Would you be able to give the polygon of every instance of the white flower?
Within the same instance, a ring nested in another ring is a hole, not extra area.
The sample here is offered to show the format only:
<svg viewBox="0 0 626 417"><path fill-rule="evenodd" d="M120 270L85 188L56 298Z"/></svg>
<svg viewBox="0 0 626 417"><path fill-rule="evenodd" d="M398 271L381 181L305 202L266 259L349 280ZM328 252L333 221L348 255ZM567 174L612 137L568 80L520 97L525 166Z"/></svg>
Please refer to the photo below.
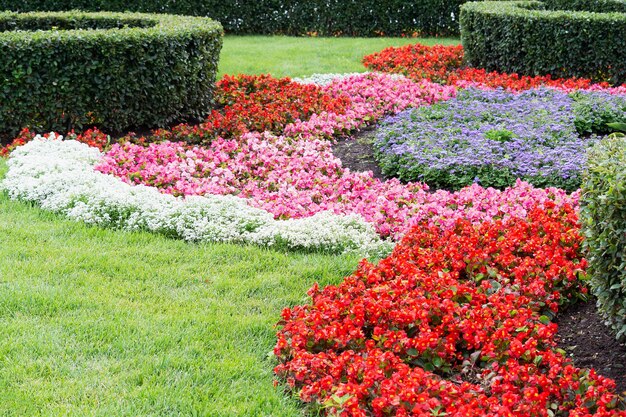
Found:
<svg viewBox="0 0 626 417"><path fill-rule="evenodd" d="M360 76L364 74L373 73L369 72L361 73L354 72L352 73L321 73L313 74L307 77L301 78L293 78L292 81L302 84L314 84L320 86L325 86L330 84L336 80L338 81L347 78L355 76ZM386 74L384 75L390 76L394 79L406 78L403 74Z"/></svg>
<svg viewBox="0 0 626 417"><path fill-rule="evenodd" d="M380 240L373 227L357 215L340 216L325 211L309 218L288 220L275 220L269 212L249 206L245 199L232 196L207 195L182 198L161 193L154 187L132 186L113 176L103 174L92 169L102 156L98 150L73 140L65 141L52 135L47 139L39 136L13 152L8 162L8 171L0 186L11 198L39 203L43 209L61 213L71 218L90 224L129 230L146 230L192 241L246 243L300 250L318 250L336 253L357 252L362 255L383 255L389 252L392 243Z"/></svg>

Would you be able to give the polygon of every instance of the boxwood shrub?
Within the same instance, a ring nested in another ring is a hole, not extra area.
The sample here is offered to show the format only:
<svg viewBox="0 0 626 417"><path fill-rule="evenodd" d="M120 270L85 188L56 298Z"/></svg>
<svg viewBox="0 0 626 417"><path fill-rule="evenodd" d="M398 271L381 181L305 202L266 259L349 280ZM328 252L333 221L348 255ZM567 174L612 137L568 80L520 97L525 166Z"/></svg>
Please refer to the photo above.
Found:
<svg viewBox="0 0 626 417"><path fill-rule="evenodd" d="M79 130L84 126L97 126L112 132L121 131L133 127L152 127L165 125L179 120L201 118L210 111L223 31L220 24L207 18L140 14L74 12L44 13L0 12L0 129L0 134L15 134L21 127L30 127L37 131L64 131L74 128Z"/></svg>
<svg viewBox="0 0 626 417"><path fill-rule="evenodd" d="M580 0L549 0L544 3L536 1L494 2L473 2L464 4L461 8L460 23L466 62L470 65L491 70L529 75L551 75L555 77L582 77L619 84L626 82L626 2L605 0L595 2ZM557 10L565 7L579 10Z"/></svg>
<svg viewBox="0 0 626 417"><path fill-rule="evenodd" d="M626 1L622 0L547 0L549 8L559 10L593 11L593 12L604 13L617 12L626 13Z"/></svg>
<svg viewBox="0 0 626 417"><path fill-rule="evenodd" d="M618 339L626 340L626 136L606 138L591 149L588 158L588 168L583 180L580 215L589 265L590 282L593 294L597 297L600 310L610 322L617 333Z"/></svg>
<svg viewBox="0 0 626 417"><path fill-rule="evenodd" d="M373 36L381 34L392 35L410 34L414 32L443 35L449 34L458 35L458 25L459 7L465 0L422 0L416 1L390 0L232 0L91 0L0 0L0 9L19 11L54 11L76 9L95 11L127 11L158 13L167 13L210 17L221 22L227 32L242 34L279 34L300 35L308 33L323 35Z"/></svg>

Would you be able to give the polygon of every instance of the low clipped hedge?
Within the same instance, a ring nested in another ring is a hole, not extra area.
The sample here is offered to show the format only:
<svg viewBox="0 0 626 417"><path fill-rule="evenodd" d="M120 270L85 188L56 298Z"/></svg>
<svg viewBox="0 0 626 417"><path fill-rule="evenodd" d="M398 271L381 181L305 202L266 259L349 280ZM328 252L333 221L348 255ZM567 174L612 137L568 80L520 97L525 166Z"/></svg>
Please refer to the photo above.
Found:
<svg viewBox="0 0 626 417"><path fill-rule="evenodd" d="M86 126L95 126L114 132L125 130L131 127L149 127L162 126L179 120L203 118L210 111L223 32L220 24L207 18L138 14L68 12L42 13L24 13L2 12L0 18L0 134L14 134L25 126L37 131L66 131L73 128L79 130Z"/></svg>
<svg viewBox="0 0 626 417"><path fill-rule="evenodd" d="M626 340L626 137L608 137L591 149L588 160L588 169L583 180L581 203L581 220L589 266L590 283L593 293L597 298L600 310L610 322L617 333L618 339Z"/></svg>
<svg viewBox="0 0 626 417"><path fill-rule="evenodd" d="M563 10L590 11L601 13L609 13L613 12L626 13L626 1L622 0L548 0L550 9Z"/></svg>
<svg viewBox="0 0 626 417"><path fill-rule="evenodd" d="M494 2L477 2L467 3L462 6L460 18L462 40L467 64L488 70L529 75L551 75L555 77L577 77L590 78L595 81L607 81L613 84L626 83L626 2L605 0L594 2L579 0L549 0L544 3L536 1ZM564 7L585 10L557 10ZM590 10L597 10L603 13L595 13Z"/></svg>
<svg viewBox="0 0 626 417"><path fill-rule="evenodd" d="M402 0L242 0L235 1L215 0L178 0L174 1L152 0L0 0L0 9L19 11L43 11L79 9L93 11L129 11L156 13L167 13L210 17L221 22L228 33L247 34L279 34L300 35L310 33L323 35L372 36L383 34L388 35L410 34L417 32L423 34L458 35L458 25L459 7L465 0L422 0L409 2Z"/></svg>

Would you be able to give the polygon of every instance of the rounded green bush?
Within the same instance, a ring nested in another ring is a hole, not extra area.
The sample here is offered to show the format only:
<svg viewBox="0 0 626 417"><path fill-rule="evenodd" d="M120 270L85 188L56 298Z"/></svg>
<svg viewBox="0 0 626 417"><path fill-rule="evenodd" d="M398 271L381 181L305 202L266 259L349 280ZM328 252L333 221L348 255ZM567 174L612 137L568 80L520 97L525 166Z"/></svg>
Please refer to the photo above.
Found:
<svg viewBox="0 0 626 417"><path fill-rule="evenodd" d="M600 310L612 325L617 334L618 339L626 340L626 136L610 137L601 141L590 150L588 157L588 167L584 177L582 188L580 216L586 254L589 264L589 273L592 292L597 298Z"/></svg>
<svg viewBox="0 0 626 417"><path fill-rule="evenodd" d="M555 77L581 77L618 84L626 83L626 3L622 0L548 0L544 2L532 1L499 2L495 1L465 3L461 8L460 23L466 62L470 65L488 70L529 75L551 75Z"/></svg>
<svg viewBox="0 0 626 417"><path fill-rule="evenodd" d="M65 131L94 125L116 133L130 128L163 126L176 121L201 118L209 112L212 105L215 79L222 42L223 31L220 24L207 18L149 14L109 13L89 13L72 11L48 13L0 13L0 128L2 135L15 134L20 128L29 127L37 131Z"/></svg>

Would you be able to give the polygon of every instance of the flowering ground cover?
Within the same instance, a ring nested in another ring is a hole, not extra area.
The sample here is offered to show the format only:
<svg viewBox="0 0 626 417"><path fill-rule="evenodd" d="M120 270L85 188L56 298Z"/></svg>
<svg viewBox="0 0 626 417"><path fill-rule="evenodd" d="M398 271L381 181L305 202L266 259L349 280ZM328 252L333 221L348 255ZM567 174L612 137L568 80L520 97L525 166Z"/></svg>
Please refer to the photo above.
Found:
<svg viewBox="0 0 626 417"><path fill-rule="evenodd" d="M580 254L581 241L575 211L567 205L558 210L554 205L531 210L526 219L517 218L474 225L463 219L447 230L423 223L412 229L396 247L392 255L376 265L363 261L355 273L338 285L310 289L311 304L285 309L274 352L280 361L276 371L303 401L316 404L331 415L352 416L415 416L438 415L461 416L626 416L626 411L618 411L620 399L614 392L614 381L574 367L555 346L554 336L556 327L548 318L564 304L586 292L579 279L585 268L585 261Z"/></svg>
<svg viewBox="0 0 626 417"><path fill-rule="evenodd" d="M155 139L179 140L194 143L209 143L218 138L229 139L252 131L278 133L289 123L307 120L313 115L324 113L342 115L350 104L348 96L325 94L318 86L293 83L288 78L276 79L268 75L254 76L241 75L235 76L225 75L216 85L215 99L217 106L201 124L191 125L182 123L171 130L161 130L154 132Z"/></svg>
<svg viewBox="0 0 626 417"><path fill-rule="evenodd" d="M568 196L564 191L536 189L522 183L504 192L476 187L471 187L458 193L440 191L433 193L421 184L401 184L398 180L380 181L365 173L356 173L343 168L340 161L332 155L330 142L324 138L373 122L386 114L448 98L454 94L454 90L427 82L415 83L407 79L374 74L365 74L341 78L323 88L325 92L349 97L352 106L342 115L324 113L286 126L284 136L270 134L250 133L231 140L216 139L207 147L188 147L181 143L163 142L144 146L128 143L113 146L96 168L102 172L115 175L130 183L155 186L167 193L178 195L199 195L212 194L235 195L249 199L249 204L267 210L279 219L307 217L322 211L329 211L339 214L357 214L374 225L381 236L399 238L414 224L427 217L434 223L450 225L457 217L466 217L476 221L503 215L522 215L530 206L548 201L576 204L577 195Z"/></svg>
<svg viewBox="0 0 626 417"><path fill-rule="evenodd" d="M472 86L491 89L500 88L517 91L544 86L570 91L581 89L604 89L610 86L605 83L595 84L587 79L553 79L549 76L520 76L516 74L510 74L491 72L481 69L462 67L463 51L462 46L429 46L417 44L398 47L390 47L378 52L368 55L363 58L364 65L373 70L402 74L416 80L428 80L464 88ZM623 93L626 92L626 85L613 90Z"/></svg>
<svg viewBox="0 0 626 417"><path fill-rule="evenodd" d="M381 236L401 237L413 224L427 218L434 224L451 225L456 218L463 217L476 221L510 215L523 216L530 206L550 201L560 204L577 204L578 194L569 195L562 190L536 188L520 181L504 192L475 185L454 193L441 190L433 193L418 183L405 185L396 180L381 181L365 173L354 173L343 168L340 161L332 155L329 142L317 140L299 142L295 149L282 139L274 137L251 135L242 143L216 141L209 149L199 148L188 149L184 145L167 142L146 147L129 144L113 148L96 168L102 172L115 174L130 183L154 185L165 192L177 195L200 195L213 194L234 195L248 199L249 204L268 211L280 219L307 217L322 211L331 211L337 214L358 214L374 225Z"/></svg>
<svg viewBox="0 0 626 417"><path fill-rule="evenodd" d="M611 133L610 123L626 120L626 97L597 92L582 92L570 95L556 90L534 89L515 94L501 90L485 90L469 89L462 92L454 99L435 105L407 111L385 119L378 134L376 146L382 169L385 174L407 181L423 181L436 188L460 188L476 182L482 185L501 188L512 185L520 178L540 187L556 187L571 191L579 189L582 172L586 164L586 150L600 138L597 133Z"/></svg>
<svg viewBox="0 0 626 417"><path fill-rule="evenodd" d="M231 196L207 195L180 199L160 192L153 187L131 186L114 177L95 171L92 166L102 157L97 149L73 140L64 141L53 134L48 138L38 137L14 151L8 163L9 170L1 185L11 198L34 202L44 208L90 224L129 230L146 230L195 242L251 243L269 247L285 247L292 250L318 250L335 253L356 251L367 256L388 252L388 244L381 241L371 225L358 216L339 216L325 211L305 218L280 221L274 219L267 211L252 207L243 199Z"/></svg>

